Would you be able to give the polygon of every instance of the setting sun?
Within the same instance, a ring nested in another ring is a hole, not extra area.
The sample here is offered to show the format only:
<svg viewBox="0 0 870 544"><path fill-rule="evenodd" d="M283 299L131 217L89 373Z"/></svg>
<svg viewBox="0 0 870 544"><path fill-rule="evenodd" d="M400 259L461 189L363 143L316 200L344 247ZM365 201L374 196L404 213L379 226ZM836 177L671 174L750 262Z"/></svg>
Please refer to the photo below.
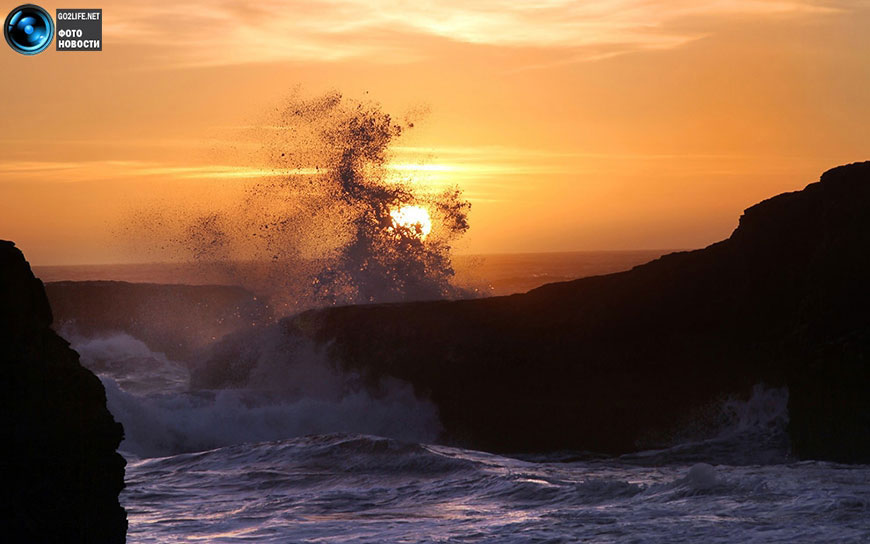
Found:
<svg viewBox="0 0 870 544"><path fill-rule="evenodd" d="M395 230L399 228L405 229L414 236L424 240L431 231L432 225L428 211L424 208L419 206L404 206L389 212L393 222L391 230Z"/></svg>

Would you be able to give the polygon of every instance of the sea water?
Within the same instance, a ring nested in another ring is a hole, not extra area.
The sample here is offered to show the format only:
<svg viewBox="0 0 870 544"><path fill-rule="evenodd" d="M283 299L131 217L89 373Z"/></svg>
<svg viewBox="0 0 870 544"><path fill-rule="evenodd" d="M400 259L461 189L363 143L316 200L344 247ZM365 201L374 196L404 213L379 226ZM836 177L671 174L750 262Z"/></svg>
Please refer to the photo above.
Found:
<svg viewBox="0 0 870 544"><path fill-rule="evenodd" d="M647 542L758 543L870 542L870 466L796 460L790 453L786 431L788 390L758 386L749 401L732 400L721 404L722 427L700 437L687 433L666 448L613 458L582 452L543 452L531 455L498 455L438 443L440 427L436 408L399 382L377 398L348 386L354 379L311 361L285 378L295 386L292 393L256 389L190 390L189 365L174 361L127 333L109 330L87 338L62 331L106 387L109 409L125 426L126 438L120 447L128 462L121 502L129 513L128 542L400 543L419 542ZM503 289L565 276L610 271L620 259L626 269L639 256L603 254L591 261L581 255L539 256L506 257L498 267ZM90 267L78 272L117 280L118 271ZM160 274L159 266L134 273ZM582 263L582 270L570 270L570 262ZM537 272L524 276L515 266Z"/></svg>
<svg viewBox="0 0 870 544"><path fill-rule="evenodd" d="M235 445L214 450L130 462L122 501L129 513L129 542L275 542L396 543L419 542L706 542L762 543L785 542L867 542L870 538L870 468L818 462L788 462L742 465L670 462L666 455L644 459L593 459L562 461L526 459L362 435L330 433L273 442Z"/></svg>
<svg viewBox="0 0 870 544"><path fill-rule="evenodd" d="M766 542L870 542L870 467L793 459L786 434L788 391L758 386L749 401L733 400L722 404L724 426L712 437L698 440L687 439L663 449L615 457L578 452L551 452L534 455L498 455L436 443L439 427L436 408L401 387L376 400L359 391L351 396L312 395L289 396L254 390L190 391L186 369L126 334L109 334L96 338L73 337L73 345L82 355L82 362L100 374L107 391L109 409L125 426L127 437L120 449L129 461L121 500L129 515L128 542L371 542ZM326 373L315 378L328 382L337 378Z"/></svg>

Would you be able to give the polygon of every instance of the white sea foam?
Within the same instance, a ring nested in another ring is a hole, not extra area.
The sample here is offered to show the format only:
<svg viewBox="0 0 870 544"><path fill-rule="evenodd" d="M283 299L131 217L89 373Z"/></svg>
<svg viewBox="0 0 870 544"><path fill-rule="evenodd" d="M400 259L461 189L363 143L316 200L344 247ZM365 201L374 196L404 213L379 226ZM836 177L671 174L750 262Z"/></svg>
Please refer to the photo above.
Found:
<svg viewBox="0 0 870 544"><path fill-rule="evenodd" d="M335 434L314 436L271 443L237 445L207 452L131 462L128 468L128 488L121 497L131 510L131 542L183 542L193 536L212 542L361 542L370 543L477 542L522 543L536 542L753 543L788 543L867 542L870 535L870 487L867 483L868 468L811 462L754 466L694 464L636 465L612 458L569 463L533 462L444 446L431 447L368 436Z"/></svg>
<svg viewBox="0 0 870 544"><path fill-rule="evenodd" d="M71 343L73 348L80 354L82 363L100 376L115 382L123 389L131 393L144 394L155 392L180 391L186 389L189 379L189 372L184 365L168 359L165 354L153 351L143 342L126 333L118 332L108 332L95 337L85 337L77 334L71 330L65 330L61 332Z"/></svg>
<svg viewBox="0 0 870 544"><path fill-rule="evenodd" d="M868 468L809 462L789 464L778 443L787 422L787 390L758 386L748 400L730 400L721 405L721 425L714 438L629 457L562 462L522 460L444 446L427 446L439 430L434 406L415 397L409 386L390 382L376 396L361 388L356 377L338 372L304 344L270 342L267 335L243 389L189 391L182 367L129 335L108 334L98 338L73 338L84 363L101 373L111 411L125 426L127 437L121 448L130 461L122 501L130 515L129 542L182 543L194 537L216 543L255 542L450 542L472 534L475 541L512 543L577 541L670 543L679 542L867 542L870 534L870 492Z"/></svg>
<svg viewBox="0 0 870 544"><path fill-rule="evenodd" d="M787 387L766 387L760 383L753 387L750 397L746 400L731 399L725 402L722 408L726 423L720 430L720 436L725 437L748 431L784 431L789 422L788 411L789 392Z"/></svg>
<svg viewBox="0 0 870 544"><path fill-rule="evenodd" d="M416 441L433 441L441 431L436 408L430 403L416 398L410 386L395 380L383 383L378 394L372 394L362 387L354 377L337 371L301 348L295 361L291 356L289 365L285 353L271 352L276 359L262 358L248 387L240 389L189 391L185 366L169 361L163 354L151 352L143 343L126 334L111 334L100 338L74 338L73 347L80 352L83 363L100 375L106 389L109 410L124 426L126 437L120 449L139 457L165 456L181 452L198 451L235 444L277 440L317 433L356 432Z"/></svg>
<svg viewBox="0 0 870 544"><path fill-rule="evenodd" d="M385 397L376 399L361 390L333 400L306 397L290 400L246 390L226 390L211 392L154 394L140 397L123 391L112 380L104 378L110 411L124 424L126 437L120 448L141 457L163 456L177 453L206 450L227 445L269 441L320 433L341 432L358 432L417 441L431 441L437 436L438 424L437 413L432 405L417 400L409 388L397 388Z"/></svg>

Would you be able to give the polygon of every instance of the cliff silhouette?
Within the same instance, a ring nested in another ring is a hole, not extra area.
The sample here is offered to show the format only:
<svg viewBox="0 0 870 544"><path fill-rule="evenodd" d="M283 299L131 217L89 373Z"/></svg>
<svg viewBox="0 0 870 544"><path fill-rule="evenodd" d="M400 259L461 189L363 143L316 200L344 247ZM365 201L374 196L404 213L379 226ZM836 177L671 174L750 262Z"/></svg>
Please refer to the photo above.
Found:
<svg viewBox="0 0 870 544"><path fill-rule="evenodd" d="M46 283L45 288L54 316L54 328L65 334L78 334L91 337L112 332L125 332L143 341L153 350L164 353L173 360L188 361L201 349L218 338L236 330L253 327L268 322L271 318L271 310L265 301L242 287L218 285L173 285L116 281L61 281Z"/></svg>
<svg viewBox="0 0 870 544"><path fill-rule="evenodd" d="M0 421L2 425L2 451L0 465L3 477L3 501L0 507L0 531L4 542L39 543L124 543L127 526L126 513L119 503L118 496L124 486L125 459L116 451L123 437L123 429L107 410L105 391L99 379L79 363L79 357L67 342L50 329L52 315L42 282L34 277L22 253L10 242L0 240L0 357L3 379L0 383Z"/></svg>
<svg viewBox="0 0 870 544"><path fill-rule="evenodd" d="M543 451L567 448L621 454L657 444L713 403L731 395L746 396L755 383L789 387L789 433L795 455L806 458L870 462L870 397L867 393L870 321L870 161L833 168L801 191L782 194L747 209L730 238L700 250L671 254L625 272L546 285L525 294L484 299L350 306L308 311L280 322L286 334L311 338L339 367L362 373L374 387L387 375L405 380L438 406L446 440L491 451ZM194 383L209 387L239 379L240 369L217 356L194 374Z"/></svg>

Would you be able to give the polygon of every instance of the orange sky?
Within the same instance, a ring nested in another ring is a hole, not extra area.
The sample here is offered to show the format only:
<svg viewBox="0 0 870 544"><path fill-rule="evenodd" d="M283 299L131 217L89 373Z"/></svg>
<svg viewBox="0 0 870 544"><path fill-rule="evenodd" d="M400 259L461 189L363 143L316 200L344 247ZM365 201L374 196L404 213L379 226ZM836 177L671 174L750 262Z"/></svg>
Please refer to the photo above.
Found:
<svg viewBox="0 0 870 544"><path fill-rule="evenodd" d="M538 0L259 2L160 1L144 3L108 0L85 5L104 9L102 53L45 53L26 58L0 43L3 80L0 104L0 238L15 240L35 265L141 260L118 242L126 217L140 205L174 201L199 202L231 198L267 167L249 134L298 85L307 96L337 88L347 96L377 100L395 114L429 109L429 115L398 143L392 167L430 184L460 184L472 202L471 229L458 248L469 253L699 247L729 235L743 208L780 191L800 189L830 166L870 158L870 2L782 0L604 0L593 2ZM82 6L41 2L47 10ZM20 2L4 2L3 15Z"/></svg>

